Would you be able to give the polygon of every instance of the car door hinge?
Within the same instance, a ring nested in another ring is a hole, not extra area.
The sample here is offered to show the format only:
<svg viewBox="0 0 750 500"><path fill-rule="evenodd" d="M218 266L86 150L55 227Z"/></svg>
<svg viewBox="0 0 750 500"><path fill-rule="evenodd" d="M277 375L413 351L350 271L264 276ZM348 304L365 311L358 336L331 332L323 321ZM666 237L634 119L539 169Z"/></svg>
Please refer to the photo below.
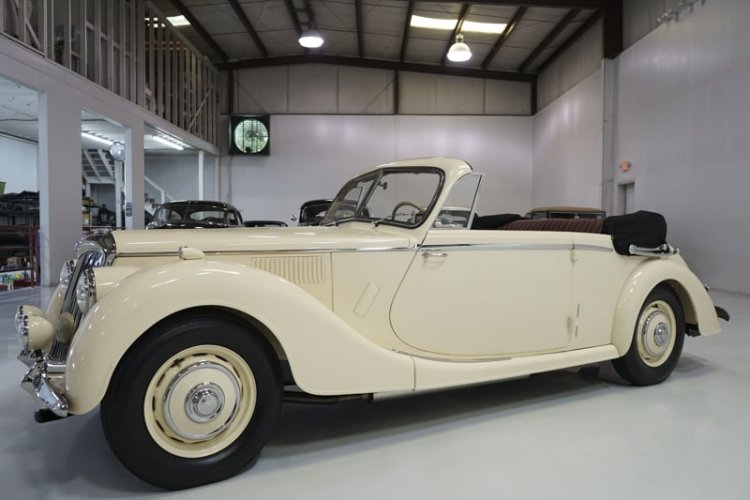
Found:
<svg viewBox="0 0 750 500"><path fill-rule="evenodd" d="M570 261L574 263L578 261L578 256L575 247L572 247L570 251Z"/></svg>
<svg viewBox="0 0 750 500"><path fill-rule="evenodd" d="M576 308L576 312L575 316L568 316L567 320L567 324L569 335L574 338L578 336L579 319L580 315L580 309L581 307L579 303Z"/></svg>

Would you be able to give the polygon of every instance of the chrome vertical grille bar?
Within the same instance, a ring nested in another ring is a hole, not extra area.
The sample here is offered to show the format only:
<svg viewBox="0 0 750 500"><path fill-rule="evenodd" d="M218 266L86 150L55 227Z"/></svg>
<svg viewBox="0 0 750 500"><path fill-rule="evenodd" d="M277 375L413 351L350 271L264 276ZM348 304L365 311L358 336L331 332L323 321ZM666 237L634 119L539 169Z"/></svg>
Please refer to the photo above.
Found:
<svg viewBox="0 0 750 500"><path fill-rule="evenodd" d="M86 251L79 256L64 298L48 358L48 364L53 365L65 365L68 351L75 332L82 318L82 314L78 306L75 295L76 286L84 270L103 265L104 261L104 254L98 251Z"/></svg>

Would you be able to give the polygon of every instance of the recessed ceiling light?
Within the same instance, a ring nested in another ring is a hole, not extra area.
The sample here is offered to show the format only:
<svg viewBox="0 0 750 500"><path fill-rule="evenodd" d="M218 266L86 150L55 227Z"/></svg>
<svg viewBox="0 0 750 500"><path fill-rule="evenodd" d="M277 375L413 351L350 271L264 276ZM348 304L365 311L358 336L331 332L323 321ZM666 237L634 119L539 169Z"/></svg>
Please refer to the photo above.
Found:
<svg viewBox="0 0 750 500"><path fill-rule="evenodd" d="M114 141L108 139L102 136L96 135L88 132L82 131L81 133L81 137L90 140L105 144L111 146Z"/></svg>
<svg viewBox="0 0 750 500"><path fill-rule="evenodd" d="M458 19L442 19L425 17L416 15L412 15L410 25L413 27L450 31L455 29ZM492 23L468 21L464 21L461 28L461 32L473 32L480 33L499 34L503 33L507 25L506 23Z"/></svg>
<svg viewBox="0 0 750 500"><path fill-rule="evenodd" d="M179 16L175 16L167 17L167 19L173 27L189 26L190 22L182 15L177 15Z"/></svg>
<svg viewBox="0 0 750 500"><path fill-rule="evenodd" d="M506 28L507 24L505 23L491 23L468 21L464 21L460 31L465 32L486 33L493 34L500 34L504 32Z"/></svg>
<svg viewBox="0 0 750 500"><path fill-rule="evenodd" d="M416 15L412 15L410 26L415 27L443 30L454 30L458 19L442 19L425 17Z"/></svg>

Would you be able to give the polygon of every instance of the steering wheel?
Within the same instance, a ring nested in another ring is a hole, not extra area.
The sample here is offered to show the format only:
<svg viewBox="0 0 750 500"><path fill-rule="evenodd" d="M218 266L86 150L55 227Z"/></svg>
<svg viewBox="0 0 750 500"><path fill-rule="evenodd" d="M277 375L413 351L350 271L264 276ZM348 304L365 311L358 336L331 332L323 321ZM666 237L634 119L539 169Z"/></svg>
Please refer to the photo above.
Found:
<svg viewBox="0 0 750 500"><path fill-rule="evenodd" d="M407 200L398 203L394 208L391 215L391 219L394 220L398 214L399 209L404 206L409 206L415 209L417 211L411 215L413 221L417 220L417 217L424 214L424 210L417 204Z"/></svg>

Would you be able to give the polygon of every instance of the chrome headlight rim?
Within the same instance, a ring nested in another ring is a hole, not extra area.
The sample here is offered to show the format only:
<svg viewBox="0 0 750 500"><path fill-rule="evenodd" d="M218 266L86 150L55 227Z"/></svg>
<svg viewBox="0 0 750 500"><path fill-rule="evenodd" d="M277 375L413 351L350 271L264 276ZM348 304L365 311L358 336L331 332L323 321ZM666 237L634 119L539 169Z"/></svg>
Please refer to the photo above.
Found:
<svg viewBox="0 0 750 500"><path fill-rule="evenodd" d="M96 286L95 273L93 268L90 268L83 271L75 290L76 301L81 312L87 313L96 302Z"/></svg>
<svg viewBox="0 0 750 500"><path fill-rule="evenodd" d="M15 325L19 340L23 351L29 351L29 315L24 310L24 306L20 305L15 315Z"/></svg>

